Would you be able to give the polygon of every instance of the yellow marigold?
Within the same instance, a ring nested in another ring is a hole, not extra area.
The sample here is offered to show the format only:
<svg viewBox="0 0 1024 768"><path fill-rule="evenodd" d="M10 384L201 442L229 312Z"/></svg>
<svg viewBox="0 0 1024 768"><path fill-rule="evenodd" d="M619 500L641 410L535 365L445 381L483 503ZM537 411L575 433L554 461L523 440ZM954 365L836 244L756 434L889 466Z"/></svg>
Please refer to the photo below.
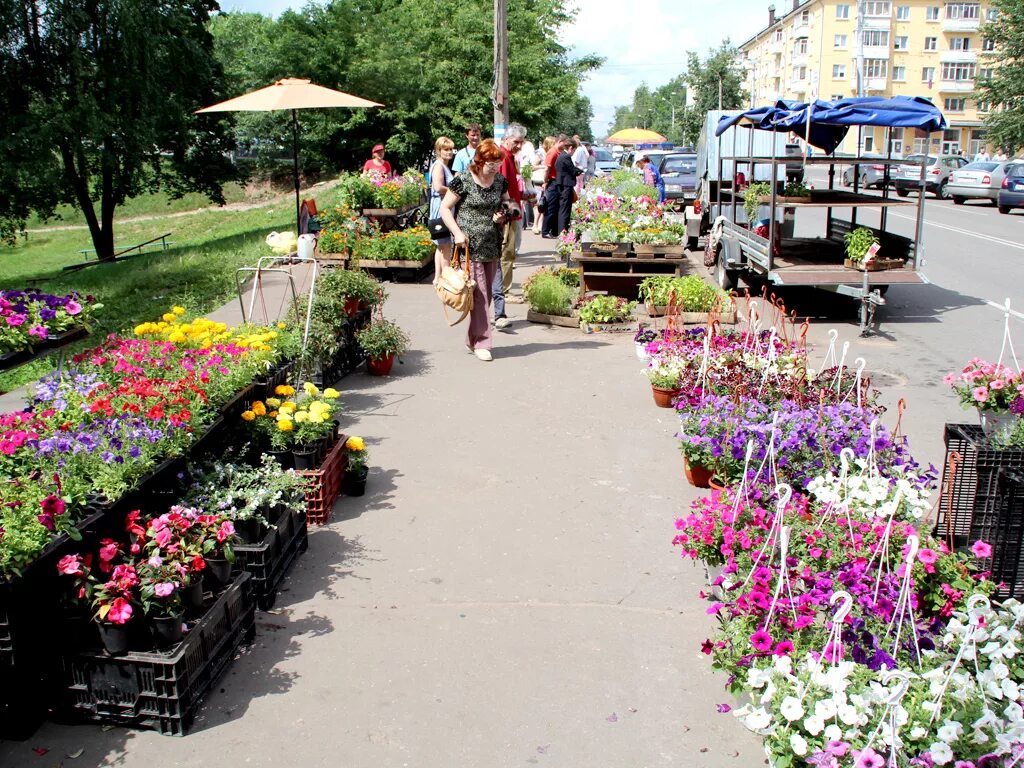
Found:
<svg viewBox="0 0 1024 768"><path fill-rule="evenodd" d="M148 331L147 324L141 324L136 326L134 330L134 335L140 336L145 335Z"/></svg>
<svg viewBox="0 0 1024 768"><path fill-rule="evenodd" d="M283 410L279 410L276 417L275 417L277 421L289 421L293 420L293 416L292 412L287 411Z"/></svg>
<svg viewBox="0 0 1024 768"><path fill-rule="evenodd" d="M279 411L275 410L268 412L268 417L272 419L276 419L279 413Z"/></svg>
<svg viewBox="0 0 1024 768"><path fill-rule="evenodd" d="M286 397L293 395L296 391L294 387L286 384L281 384L283 385L278 385L275 389L275 394L280 395Z"/></svg>
<svg viewBox="0 0 1024 768"><path fill-rule="evenodd" d="M184 334L179 331L171 332L168 337L168 341L175 343L181 343L186 342L187 338Z"/></svg>
<svg viewBox="0 0 1024 768"><path fill-rule="evenodd" d="M279 420L277 423L278 429L283 432L291 432L294 428L294 423L290 420Z"/></svg>
<svg viewBox="0 0 1024 768"><path fill-rule="evenodd" d="M266 398L266 404L271 407L276 408L281 405L281 400L277 398Z"/></svg>
<svg viewBox="0 0 1024 768"><path fill-rule="evenodd" d="M291 401L284 401L279 407L280 411L293 412L298 408L297 404Z"/></svg>
<svg viewBox="0 0 1024 768"><path fill-rule="evenodd" d="M276 327L280 329L284 329L288 326L286 324L282 322L278 322Z"/></svg>
<svg viewBox="0 0 1024 768"><path fill-rule="evenodd" d="M245 410L241 415L242 419L248 422L253 421L256 417L255 413L251 410Z"/></svg>
<svg viewBox="0 0 1024 768"><path fill-rule="evenodd" d="M356 436L352 436L347 439L345 446L348 450L357 452L365 450L365 444L363 438Z"/></svg>
<svg viewBox="0 0 1024 768"><path fill-rule="evenodd" d="M185 314L186 310L185 307L177 306L172 307L172 312L176 315L180 316Z"/></svg>
<svg viewBox="0 0 1024 768"><path fill-rule="evenodd" d="M172 313L165 313L162 317L163 320L167 322L172 322L176 320L176 316Z"/></svg>
<svg viewBox="0 0 1024 768"><path fill-rule="evenodd" d="M301 411L297 411L294 416L294 421L297 423L304 423L310 420L310 416L307 412Z"/></svg>
<svg viewBox="0 0 1024 768"><path fill-rule="evenodd" d="M308 381L303 384L303 388L307 395L311 397L314 397L318 395L320 391L313 383Z"/></svg>
<svg viewBox="0 0 1024 768"><path fill-rule="evenodd" d="M327 399L337 399L340 395L339 391L333 388L327 387L323 393L323 397Z"/></svg>
<svg viewBox="0 0 1024 768"><path fill-rule="evenodd" d="M255 401L251 408L255 415L260 416L264 416L267 412L266 407L263 402L259 401Z"/></svg>

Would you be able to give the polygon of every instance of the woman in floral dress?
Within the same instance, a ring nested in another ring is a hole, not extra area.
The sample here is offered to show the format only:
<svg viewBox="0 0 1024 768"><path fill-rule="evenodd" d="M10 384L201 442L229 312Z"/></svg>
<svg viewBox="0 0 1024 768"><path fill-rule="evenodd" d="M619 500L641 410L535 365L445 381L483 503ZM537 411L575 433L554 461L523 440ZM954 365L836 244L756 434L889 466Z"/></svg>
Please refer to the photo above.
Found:
<svg viewBox="0 0 1024 768"><path fill-rule="evenodd" d="M505 177L498 172L503 158L500 148L491 138L480 142L470 168L452 178L441 206L441 216L451 232L456 246L468 242L471 262L471 277L475 282L474 303L467 327L466 346L480 360L491 361L492 338L490 322L491 288L499 263L502 243L502 229L505 223L505 206L511 203Z"/></svg>

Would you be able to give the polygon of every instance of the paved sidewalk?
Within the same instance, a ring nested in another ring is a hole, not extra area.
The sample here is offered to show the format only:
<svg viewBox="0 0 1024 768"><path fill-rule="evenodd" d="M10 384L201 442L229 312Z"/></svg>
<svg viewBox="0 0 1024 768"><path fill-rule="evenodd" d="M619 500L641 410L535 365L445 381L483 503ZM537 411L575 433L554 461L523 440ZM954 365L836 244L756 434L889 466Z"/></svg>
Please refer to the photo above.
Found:
<svg viewBox="0 0 1024 768"><path fill-rule="evenodd" d="M685 483L674 439L675 412L655 408L627 336L594 335L525 323L526 305L509 304L510 330L496 334L492 364L465 354L462 325L450 330L429 284L392 284L386 312L411 332L413 347L388 379L357 373L341 380L344 431L367 437L372 468L366 497L339 499L331 525L311 531L309 552L299 560L273 612L258 615L258 638L207 699L195 732L180 740L124 729L46 724L27 744L0 744L0 766L59 765L63 755L85 751L67 766L329 766L333 768L489 768L529 764L565 767L725 766L744 768L764 762L760 742L714 705L730 700L698 648L713 624L698 596L702 575L671 548L675 518L696 495ZM548 261L541 239L527 233L521 262L532 267ZM517 287L529 266L515 271ZM50 749L42 759L31 748Z"/></svg>

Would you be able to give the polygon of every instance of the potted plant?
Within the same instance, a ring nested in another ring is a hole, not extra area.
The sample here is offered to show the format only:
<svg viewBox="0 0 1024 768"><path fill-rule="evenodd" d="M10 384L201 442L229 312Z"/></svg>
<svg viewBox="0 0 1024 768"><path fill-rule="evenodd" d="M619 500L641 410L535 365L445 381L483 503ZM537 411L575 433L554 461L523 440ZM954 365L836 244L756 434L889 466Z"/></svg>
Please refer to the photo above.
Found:
<svg viewBox="0 0 1024 768"><path fill-rule="evenodd" d="M844 234L846 256L845 265L850 268L862 269L866 259L869 249L877 243L877 236L870 228L860 227Z"/></svg>
<svg viewBox="0 0 1024 768"><path fill-rule="evenodd" d="M307 397L292 408L286 410L286 404L282 403L278 420L289 417L294 426L290 433L292 437L292 451L296 470L313 470L322 454L323 447L335 433L336 425L334 418L337 391L328 389L323 393L312 383L306 382L303 387ZM335 395L328 397L328 393Z"/></svg>
<svg viewBox="0 0 1024 768"><path fill-rule="evenodd" d="M82 604L91 606L95 623L103 646L109 655L114 656L126 654L130 646L129 624L135 615L135 606L139 599L139 577L134 567L126 563L114 564L122 559L123 553L120 546L114 541L107 539L102 542L97 558L85 558L78 554L69 554L58 562L57 569L59 574L70 577L73 581L72 592L73 599ZM92 562L105 579L101 582L93 572Z"/></svg>
<svg viewBox="0 0 1024 768"><path fill-rule="evenodd" d="M345 444L347 459L345 475L343 481L343 493L348 496L364 496L368 470L367 462L368 454L364 440L357 436L352 436L347 439Z"/></svg>
<svg viewBox="0 0 1024 768"><path fill-rule="evenodd" d="M408 347L409 339L406 333L395 323L380 317L374 319L364 328L357 331L356 338L367 359L367 370L371 375L384 376L389 374L396 356L400 357Z"/></svg>
<svg viewBox="0 0 1024 768"><path fill-rule="evenodd" d="M183 634L184 606L182 600L182 587L187 576L187 570L181 564L171 561L165 562L157 555L140 564L137 568L140 581L139 593L144 613L149 618L155 643L159 647L169 647L181 641Z"/></svg>
<svg viewBox="0 0 1024 768"><path fill-rule="evenodd" d="M651 385L653 398L657 407L667 408L672 406L672 400L679 394L680 382L683 372L681 363L677 360L669 358L670 359L653 359L646 372Z"/></svg>
<svg viewBox="0 0 1024 768"><path fill-rule="evenodd" d="M981 427L987 437L991 437L1024 416L1024 376L1011 368L975 357L970 360L960 373L945 375L944 382L953 389L963 407L976 409Z"/></svg>
<svg viewBox="0 0 1024 768"><path fill-rule="evenodd" d="M631 318L631 314L636 305L636 301L628 301L620 297L608 295L595 295L584 300L579 309L580 326L586 333L602 330L612 330L603 328L603 326L627 323Z"/></svg>
<svg viewBox="0 0 1024 768"><path fill-rule="evenodd" d="M572 304L577 291L552 271L546 268L540 268L523 283L523 295L529 307L527 317L528 321L555 325L578 326L578 321L572 319L573 311Z"/></svg>
<svg viewBox="0 0 1024 768"><path fill-rule="evenodd" d="M652 329L646 328L641 328L635 333L633 338L636 357L642 362L646 362L650 357L646 350L646 345L660 338L658 332Z"/></svg>
<svg viewBox="0 0 1024 768"><path fill-rule="evenodd" d="M750 183L744 193L744 211L746 215L748 229L753 230L757 220L759 209L762 204L762 198L770 196L771 192L771 184L767 181L758 181Z"/></svg>

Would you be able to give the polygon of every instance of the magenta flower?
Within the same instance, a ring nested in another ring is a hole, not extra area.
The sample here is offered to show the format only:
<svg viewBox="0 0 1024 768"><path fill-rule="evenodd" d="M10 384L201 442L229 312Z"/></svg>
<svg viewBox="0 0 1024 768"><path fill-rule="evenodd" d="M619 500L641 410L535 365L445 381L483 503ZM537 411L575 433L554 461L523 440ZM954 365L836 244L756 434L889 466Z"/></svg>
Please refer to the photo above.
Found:
<svg viewBox="0 0 1024 768"><path fill-rule="evenodd" d="M35 325L28 331L28 335L37 337L45 340L49 334L48 330L45 326L41 325Z"/></svg>
<svg viewBox="0 0 1024 768"><path fill-rule="evenodd" d="M938 557L937 553L930 549L926 548L920 550L918 553L918 558L924 565L932 565L937 561Z"/></svg>
<svg viewBox="0 0 1024 768"><path fill-rule="evenodd" d="M19 313L13 313L6 318L8 325L12 327L17 327L23 325L27 319L26 315Z"/></svg>
<svg viewBox="0 0 1024 768"><path fill-rule="evenodd" d="M77 302L73 300L69 300L65 306L65 309L69 315L74 316L82 312L82 306Z"/></svg>
<svg viewBox="0 0 1024 768"><path fill-rule="evenodd" d="M869 747L862 751L858 752L854 752L855 759L854 768L883 768L885 762L884 758Z"/></svg>
<svg viewBox="0 0 1024 768"><path fill-rule="evenodd" d="M111 623L118 624L123 624L130 620L133 613L133 609L130 603L122 598L118 597L112 603L106 617Z"/></svg>
<svg viewBox="0 0 1024 768"><path fill-rule="evenodd" d="M731 706L726 703L721 703L716 706L717 711L720 713L727 713L731 711Z"/></svg>
<svg viewBox="0 0 1024 768"><path fill-rule="evenodd" d="M772 638L763 628L754 633L750 638L751 645L757 650L761 652L766 652L772 649L773 642Z"/></svg>
<svg viewBox="0 0 1024 768"><path fill-rule="evenodd" d="M992 546L984 541L978 540L971 546L971 550L974 555L979 558L987 558L992 556Z"/></svg>
<svg viewBox="0 0 1024 768"><path fill-rule="evenodd" d="M65 555L59 562L57 566L58 572L63 575L82 575L81 567L82 563L80 556L76 555Z"/></svg>
<svg viewBox="0 0 1024 768"><path fill-rule="evenodd" d="M162 582L156 584L154 587L154 594L158 597L163 598L172 594L175 588L174 584L170 582Z"/></svg>
<svg viewBox="0 0 1024 768"><path fill-rule="evenodd" d="M787 640L783 640L776 645L773 651L773 655L778 656L787 656L793 653L794 647L791 641Z"/></svg>

